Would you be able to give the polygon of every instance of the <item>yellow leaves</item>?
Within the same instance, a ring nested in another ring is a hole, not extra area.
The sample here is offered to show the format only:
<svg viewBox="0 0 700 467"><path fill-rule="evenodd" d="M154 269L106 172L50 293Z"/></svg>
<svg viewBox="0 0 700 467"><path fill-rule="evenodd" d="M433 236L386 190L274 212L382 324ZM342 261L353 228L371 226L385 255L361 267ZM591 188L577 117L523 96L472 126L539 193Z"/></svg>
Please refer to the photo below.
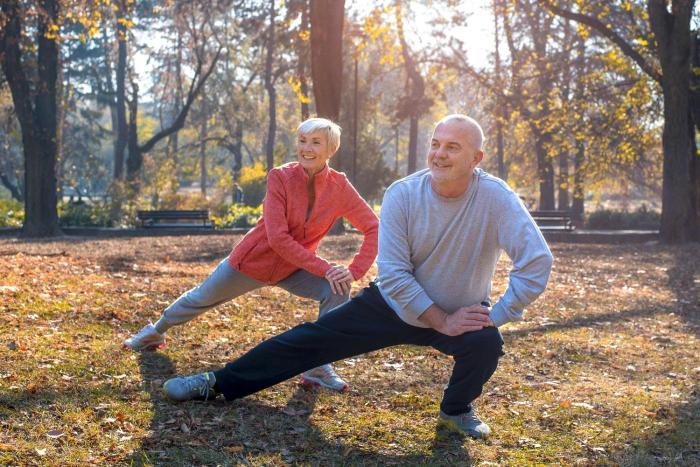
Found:
<svg viewBox="0 0 700 467"><path fill-rule="evenodd" d="M649 45L649 43L646 39L642 38L638 38L637 40L636 38L636 43L640 45L641 46L645 47Z"/></svg>
<svg viewBox="0 0 700 467"><path fill-rule="evenodd" d="M303 30L298 33L298 35L299 39L304 42L308 42L310 39L310 30Z"/></svg>
<svg viewBox="0 0 700 467"><path fill-rule="evenodd" d="M584 25L579 23L577 25L577 33L581 38L586 39L590 36L590 32L588 28Z"/></svg>
<svg viewBox="0 0 700 467"><path fill-rule="evenodd" d="M301 89L301 81L295 76L291 76L288 78L288 82L292 87L293 91L301 103L310 103L311 101L310 97L304 94Z"/></svg>
<svg viewBox="0 0 700 467"><path fill-rule="evenodd" d="M126 18L119 18L117 22L127 28L130 28L134 26L135 24L134 22Z"/></svg>

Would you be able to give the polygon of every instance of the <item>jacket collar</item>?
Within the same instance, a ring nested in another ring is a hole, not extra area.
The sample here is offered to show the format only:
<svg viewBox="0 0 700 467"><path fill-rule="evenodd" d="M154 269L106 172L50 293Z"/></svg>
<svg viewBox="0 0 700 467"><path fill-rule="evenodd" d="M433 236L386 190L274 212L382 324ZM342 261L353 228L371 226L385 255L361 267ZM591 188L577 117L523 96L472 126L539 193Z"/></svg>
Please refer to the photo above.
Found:
<svg viewBox="0 0 700 467"><path fill-rule="evenodd" d="M314 185L317 186L325 184L330 174L330 169L328 163L326 163L323 169L315 174L314 179ZM297 163L297 170L302 177L305 182L308 182L308 175L300 163Z"/></svg>

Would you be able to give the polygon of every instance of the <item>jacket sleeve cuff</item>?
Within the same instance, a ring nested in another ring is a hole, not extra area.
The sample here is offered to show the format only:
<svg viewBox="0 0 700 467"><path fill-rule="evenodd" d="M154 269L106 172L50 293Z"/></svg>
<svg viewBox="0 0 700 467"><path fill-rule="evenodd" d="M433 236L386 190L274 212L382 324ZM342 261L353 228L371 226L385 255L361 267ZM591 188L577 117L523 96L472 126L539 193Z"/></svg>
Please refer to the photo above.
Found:
<svg viewBox="0 0 700 467"><path fill-rule="evenodd" d="M420 317L424 312L434 304L433 300L424 292L422 292L418 295L406 305L406 311L414 315L416 319Z"/></svg>
<svg viewBox="0 0 700 467"><path fill-rule="evenodd" d="M494 325L494 326L498 327L511 321L507 312L505 308L501 302L497 302L492 308L489 316Z"/></svg>

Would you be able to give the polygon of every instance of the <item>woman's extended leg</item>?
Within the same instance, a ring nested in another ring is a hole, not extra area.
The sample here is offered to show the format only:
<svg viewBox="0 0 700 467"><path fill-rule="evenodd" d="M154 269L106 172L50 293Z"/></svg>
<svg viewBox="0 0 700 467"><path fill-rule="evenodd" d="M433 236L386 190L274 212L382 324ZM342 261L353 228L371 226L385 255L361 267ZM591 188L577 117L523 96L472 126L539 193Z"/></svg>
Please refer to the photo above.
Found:
<svg viewBox="0 0 700 467"><path fill-rule="evenodd" d="M138 333L124 341L124 345L136 351L161 347L164 343L164 333L173 326L185 323L214 307L254 289L264 286L264 284L247 276L232 268L228 263L227 259L223 259L204 282L182 294L178 299L165 309L160 319L154 324L148 324Z"/></svg>
<svg viewBox="0 0 700 467"><path fill-rule="evenodd" d="M317 300L319 304L319 318L335 308L347 302L350 294L333 294L328 281L305 270L299 270L277 284L294 295ZM318 385L336 391L343 391L349 388L347 384L334 370L330 363L307 371L301 375L301 383L307 385Z"/></svg>

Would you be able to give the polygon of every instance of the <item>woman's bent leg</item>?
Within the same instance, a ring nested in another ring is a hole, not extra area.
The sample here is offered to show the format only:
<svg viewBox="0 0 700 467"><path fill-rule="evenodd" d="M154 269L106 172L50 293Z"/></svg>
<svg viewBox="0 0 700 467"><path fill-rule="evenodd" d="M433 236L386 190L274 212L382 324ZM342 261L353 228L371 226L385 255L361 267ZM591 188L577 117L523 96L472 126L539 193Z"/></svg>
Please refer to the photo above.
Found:
<svg viewBox="0 0 700 467"><path fill-rule="evenodd" d="M343 304L349 300L349 294L334 294L331 289L329 283L325 278L317 276L305 270L299 270L275 285L277 285L295 295L306 298L314 299L319 302L319 318L331 310Z"/></svg>
<svg viewBox="0 0 700 467"><path fill-rule="evenodd" d="M218 305L257 288L264 286L263 283L249 277L232 268L228 263L227 259L223 259L216 268L204 282L182 294L178 299L165 309L161 317L154 325L157 332L163 334L171 327L191 320L210 309Z"/></svg>

